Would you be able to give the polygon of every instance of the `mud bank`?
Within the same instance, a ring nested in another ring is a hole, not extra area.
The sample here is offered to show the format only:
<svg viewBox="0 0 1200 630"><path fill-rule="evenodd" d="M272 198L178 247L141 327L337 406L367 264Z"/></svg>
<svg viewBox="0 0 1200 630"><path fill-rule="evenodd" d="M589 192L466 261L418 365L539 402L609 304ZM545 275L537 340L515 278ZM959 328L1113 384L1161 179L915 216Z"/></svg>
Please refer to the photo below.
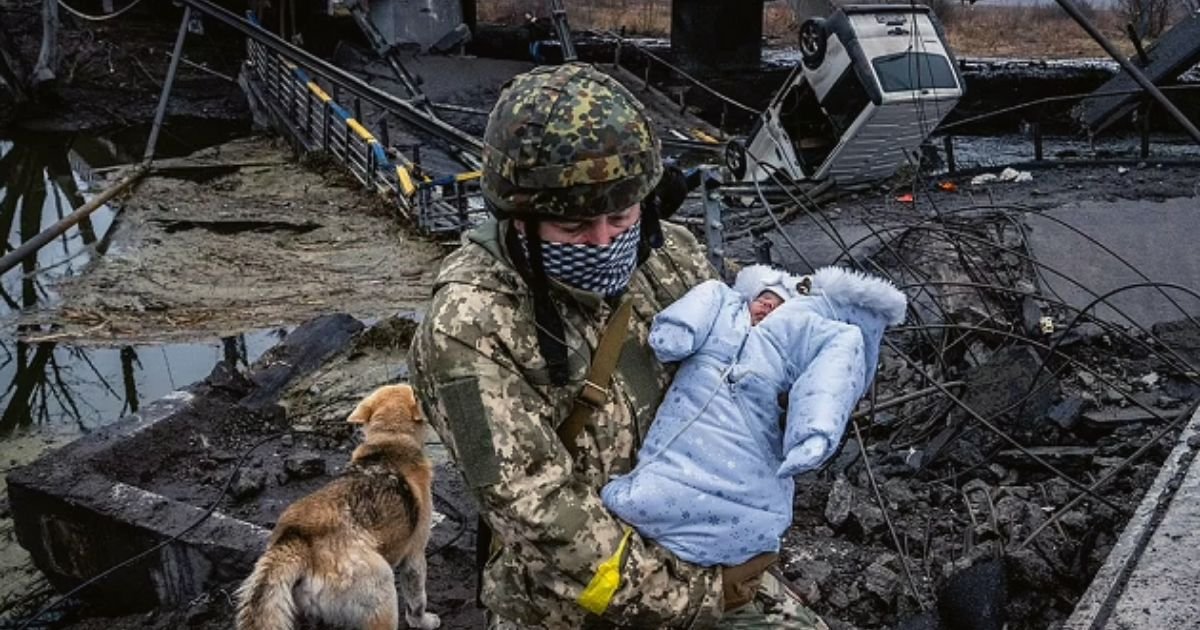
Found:
<svg viewBox="0 0 1200 630"><path fill-rule="evenodd" d="M272 140L249 139L206 150L187 159L161 163L159 173L145 180L125 203L109 252L86 273L60 283L61 305L22 314L21 324L38 326L55 340L89 343L143 342L219 337L257 328L294 325L323 313L344 312L369 320L420 307L428 297L437 260L444 254L444 247L413 236L396 223L395 209L334 170L322 168L323 175L292 162L290 151Z"/></svg>

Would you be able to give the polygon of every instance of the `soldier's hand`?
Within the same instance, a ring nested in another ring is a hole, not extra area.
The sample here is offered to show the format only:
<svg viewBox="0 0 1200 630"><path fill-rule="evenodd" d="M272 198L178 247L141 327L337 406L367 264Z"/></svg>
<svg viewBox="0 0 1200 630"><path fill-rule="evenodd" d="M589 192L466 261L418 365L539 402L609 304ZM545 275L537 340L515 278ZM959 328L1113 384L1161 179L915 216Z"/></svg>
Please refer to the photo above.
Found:
<svg viewBox="0 0 1200 630"><path fill-rule="evenodd" d="M739 607L751 601L760 584L762 574L779 558L777 553L763 553L741 564L729 567L722 567L723 599L723 610L729 611Z"/></svg>

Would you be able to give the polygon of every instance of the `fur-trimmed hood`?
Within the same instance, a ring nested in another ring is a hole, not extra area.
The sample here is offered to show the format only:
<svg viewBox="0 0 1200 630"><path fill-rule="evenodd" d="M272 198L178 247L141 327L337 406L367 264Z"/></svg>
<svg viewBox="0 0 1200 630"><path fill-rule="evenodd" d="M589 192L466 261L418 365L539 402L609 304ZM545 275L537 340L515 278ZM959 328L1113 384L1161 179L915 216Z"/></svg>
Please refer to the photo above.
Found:
<svg viewBox="0 0 1200 630"><path fill-rule="evenodd" d="M885 319L887 325L898 325L904 321L907 307L907 299L904 293L899 290L888 280L844 268L830 266L817 269L812 276L812 293L823 295L836 305L841 304L862 308L879 314Z"/></svg>

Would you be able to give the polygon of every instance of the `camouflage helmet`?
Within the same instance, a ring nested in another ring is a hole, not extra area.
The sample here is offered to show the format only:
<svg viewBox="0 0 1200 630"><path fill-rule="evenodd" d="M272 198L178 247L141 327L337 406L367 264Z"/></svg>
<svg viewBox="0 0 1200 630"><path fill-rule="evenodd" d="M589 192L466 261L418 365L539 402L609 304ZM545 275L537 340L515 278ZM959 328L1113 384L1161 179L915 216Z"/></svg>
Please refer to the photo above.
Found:
<svg viewBox="0 0 1200 630"><path fill-rule="evenodd" d="M484 136L482 192L500 214L549 218L583 218L621 211L641 201L654 188L662 173L660 142L637 99L613 78L585 63L571 63L559 66L541 67L513 78L505 88L490 115Z"/></svg>

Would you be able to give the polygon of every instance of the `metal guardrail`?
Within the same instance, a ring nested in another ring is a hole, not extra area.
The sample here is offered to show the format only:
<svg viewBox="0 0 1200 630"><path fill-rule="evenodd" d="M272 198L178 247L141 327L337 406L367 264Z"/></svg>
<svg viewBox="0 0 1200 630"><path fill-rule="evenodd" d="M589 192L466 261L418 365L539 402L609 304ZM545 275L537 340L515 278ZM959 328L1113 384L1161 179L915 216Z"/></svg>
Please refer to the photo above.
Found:
<svg viewBox="0 0 1200 630"><path fill-rule="evenodd" d="M476 171L433 178L398 151L384 145L371 130L325 90L319 77L285 59L257 41L247 39L247 73L256 96L281 132L289 136L295 144L310 152L322 152L341 164L366 187L394 201L405 216L423 232L431 234L456 234L482 221L487 215Z"/></svg>

